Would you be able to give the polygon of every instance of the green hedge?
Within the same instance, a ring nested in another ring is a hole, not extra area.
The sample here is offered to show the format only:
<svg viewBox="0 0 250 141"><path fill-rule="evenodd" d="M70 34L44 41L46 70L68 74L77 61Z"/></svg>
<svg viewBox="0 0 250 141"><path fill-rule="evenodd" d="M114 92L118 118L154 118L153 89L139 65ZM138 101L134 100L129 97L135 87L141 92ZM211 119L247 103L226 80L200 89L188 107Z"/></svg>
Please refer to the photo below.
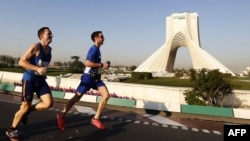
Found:
<svg viewBox="0 0 250 141"><path fill-rule="evenodd" d="M133 78L140 79L152 79L152 73L148 72L132 72L131 75Z"/></svg>

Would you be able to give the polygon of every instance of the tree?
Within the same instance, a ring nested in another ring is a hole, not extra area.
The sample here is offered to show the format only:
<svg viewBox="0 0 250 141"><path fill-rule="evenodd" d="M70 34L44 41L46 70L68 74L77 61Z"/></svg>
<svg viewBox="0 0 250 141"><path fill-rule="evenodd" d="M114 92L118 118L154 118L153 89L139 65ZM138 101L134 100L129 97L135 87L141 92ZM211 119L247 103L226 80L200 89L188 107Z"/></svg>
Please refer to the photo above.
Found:
<svg viewBox="0 0 250 141"><path fill-rule="evenodd" d="M16 60L15 62L16 59L8 55L0 55L0 63L2 67L14 67Z"/></svg>
<svg viewBox="0 0 250 141"><path fill-rule="evenodd" d="M68 69L69 72L74 73L82 73L84 69L84 64L80 61L79 60L80 57L78 56L71 56L71 59L75 59L74 60L71 64L70 62L70 67Z"/></svg>
<svg viewBox="0 0 250 141"><path fill-rule="evenodd" d="M63 64L59 61L55 61L54 64L55 67L60 68L61 68Z"/></svg>
<svg viewBox="0 0 250 141"><path fill-rule="evenodd" d="M78 62L80 57L78 56L71 56L71 60L72 59L76 62Z"/></svg>
<svg viewBox="0 0 250 141"><path fill-rule="evenodd" d="M174 70L175 76L181 78L179 77L187 76L185 75L189 72L183 68L181 69L178 68Z"/></svg>
<svg viewBox="0 0 250 141"><path fill-rule="evenodd" d="M134 71L137 67L134 65L130 66L129 69L130 71Z"/></svg>
<svg viewBox="0 0 250 141"><path fill-rule="evenodd" d="M237 86L231 83L232 78L231 74L223 73L219 72L219 70L215 70L201 69L200 71L196 71L193 69L189 70L190 75L190 80L192 83L192 89L186 90L184 93L186 102L189 104L202 105L216 106L220 105L222 108L223 104L223 101L225 96L232 94L233 89Z"/></svg>

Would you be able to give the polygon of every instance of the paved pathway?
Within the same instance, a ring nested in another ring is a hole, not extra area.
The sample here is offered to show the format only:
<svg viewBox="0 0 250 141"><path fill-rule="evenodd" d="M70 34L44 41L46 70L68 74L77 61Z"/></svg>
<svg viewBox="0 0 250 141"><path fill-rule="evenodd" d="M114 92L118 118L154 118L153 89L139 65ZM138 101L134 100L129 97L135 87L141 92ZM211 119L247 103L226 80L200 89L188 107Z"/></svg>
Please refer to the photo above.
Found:
<svg viewBox="0 0 250 141"><path fill-rule="evenodd" d="M103 112L102 120L108 128L107 130L101 131L92 126L89 122L95 111L93 107L79 106L74 106L69 113L66 119L66 128L63 132L59 130L56 124L56 113L62 109L64 103L55 102L54 107L47 111L37 112L31 113L29 123L25 126L21 124L19 128L23 141L96 141L116 141L139 140L150 141L154 140L159 141L167 140L176 141L192 141L200 140L204 141L208 140L219 141L223 140L223 122L216 122L197 120L169 117L165 117L160 115L146 114L140 114L129 111L126 112L117 110L107 109ZM0 122L0 141L8 140L4 132L11 122L14 113L19 107L19 97L4 94L0 94L0 109L1 113ZM33 101L37 103L37 100Z"/></svg>

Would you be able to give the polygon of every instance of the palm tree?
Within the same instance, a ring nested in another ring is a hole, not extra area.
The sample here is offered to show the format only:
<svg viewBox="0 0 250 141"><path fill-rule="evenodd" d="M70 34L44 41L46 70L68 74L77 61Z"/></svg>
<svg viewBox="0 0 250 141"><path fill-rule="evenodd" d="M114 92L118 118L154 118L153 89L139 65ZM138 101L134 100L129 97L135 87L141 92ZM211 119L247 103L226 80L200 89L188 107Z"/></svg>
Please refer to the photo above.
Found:
<svg viewBox="0 0 250 141"><path fill-rule="evenodd" d="M80 57L78 56L71 56L71 60L72 59L76 62L78 62Z"/></svg>

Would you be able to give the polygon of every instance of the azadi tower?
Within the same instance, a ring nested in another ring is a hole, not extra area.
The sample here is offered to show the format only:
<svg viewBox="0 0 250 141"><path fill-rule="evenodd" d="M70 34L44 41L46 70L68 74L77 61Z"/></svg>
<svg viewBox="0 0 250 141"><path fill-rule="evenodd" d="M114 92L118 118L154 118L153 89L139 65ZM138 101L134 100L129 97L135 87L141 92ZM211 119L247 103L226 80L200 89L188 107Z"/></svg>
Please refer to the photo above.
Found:
<svg viewBox="0 0 250 141"><path fill-rule="evenodd" d="M200 41L199 32L198 13L191 13L185 12L183 13L175 13L170 16L166 18L166 27L167 34L165 43L157 50L146 60L139 66L135 70L135 72L152 72L153 74L164 75L169 73L173 73L174 65L177 51L179 47L185 47L189 50L193 66L193 70L194 69L198 70L203 68L210 69L217 69L223 73L230 73L234 76L236 75L203 49L201 48Z"/></svg>

